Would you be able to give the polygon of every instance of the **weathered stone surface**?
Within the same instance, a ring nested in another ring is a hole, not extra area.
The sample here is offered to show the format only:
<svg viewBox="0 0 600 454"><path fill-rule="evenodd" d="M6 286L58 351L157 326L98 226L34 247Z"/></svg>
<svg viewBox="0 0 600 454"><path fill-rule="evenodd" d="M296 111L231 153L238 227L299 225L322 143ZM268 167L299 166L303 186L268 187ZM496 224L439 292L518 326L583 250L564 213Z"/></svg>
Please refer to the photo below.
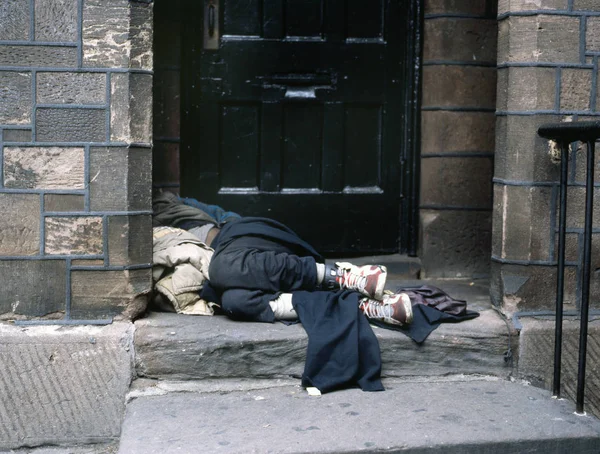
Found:
<svg viewBox="0 0 600 454"><path fill-rule="evenodd" d="M571 228L583 229L585 216L585 187L571 187L568 189L567 200L567 226ZM596 227L600 226L600 188L594 188L593 205L593 226ZM558 220L558 209L556 215Z"/></svg>
<svg viewBox="0 0 600 454"><path fill-rule="evenodd" d="M514 12L534 10L536 11L541 10L567 10L568 6L568 0L499 0L498 13L501 14L509 12Z"/></svg>
<svg viewBox="0 0 600 454"><path fill-rule="evenodd" d="M552 197L552 187L506 186L498 185L495 190L495 200L497 215L494 227L494 254L500 258L514 260L550 260L550 249L554 239L551 220L553 215L551 203Z"/></svg>
<svg viewBox="0 0 600 454"><path fill-rule="evenodd" d="M600 17L587 17L586 40L586 51L600 51Z"/></svg>
<svg viewBox="0 0 600 454"><path fill-rule="evenodd" d="M562 71L560 99L560 106L561 110L576 111L590 110L592 82L592 70L582 69L574 69L564 68Z"/></svg>
<svg viewBox="0 0 600 454"><path fill-rule="evenodd" d="M153 65L153 2L131 2L131 12L129 37L131 42L130 63L130 67L138 69L152 69Z"/></svg>
<svg viewBox="0 0 600 454"><path fill-rule="evenodd" d="M31 124L32 106L31 73L27 72L23 73L19 72L4 71L0 71L0 86L2 89L0 92L0 124ZM2 47L0 45L0 54Z"/></svg>
<svg viewBox="0 0 600 454"><path fill-rule="evenodd" d="M108 237L109 265L147 264L152 262L152 221L151 216L147 215L141 216L112 216L108 218Z"/></svg>
<svg viewBox="0 0 600 454"><path fill-rule="evenodd" d="M594 0L574 0L573 5L573 9L577 11L583 10L584 11L600 11L600 4L599 4Z"/></svg>
<svg viewBox="0 0 600 454"><path fill-rule="evenodd" d="M276 382L271 389L260 388L227 390L227 382L220 389L215 386L207 392L149 395L138 398L128 404L119 450L119 454L134 454L190 452L215 453L273 452L290 454L331 452L340 453L374 452L413 453L442 452L446 454L518 454L540 452L551 454L567 453L590 454L595 452L600 441L600 422L595 418L575 415L573 402L553 400L549 392L520 382L478 377L449 377L445 379L423 379L419 377L412 380L389 380L384 382L386 392L366 393L356 389L341 390L316 398L309 395L298 385ZM400 402L404 416L401 429L389 419L399 411ZM161 382L151 392L167 388Z"/></svg>
<svg viewBox="0 0 600 454"><path fill-rule="evenodd" d="M25 256L36 255L39 253L40 241L40 199L39 195L33 194L18 194L0 193L0 212L3 214L0 217L0 256Z"/></svg>
<svg viewBox="0 0 600 454"><path fill-rule="evenodd" d="M0 362L2 369L0 376L0 392L3 397L3 409L0 413L0 449L13 449L46 445L71 445L114 441L118 440L125 404L125 397L131 381L133 348L132 343L132 325L128 323L114 323L105 327L80 326L76 327L42 326L22 328L4 324L0 325ZM67 451L79 453L79 449L75 448ZM50 447L42 452L55 452ZM28 284L36 281L34 277Z"/></svg>
<svg viewBox="0 0 600 454"><path fill-rule="evenodd" d="M423 92L422 107L444 107L448 106L463 107L495 108L496 84L496 69L464 66L423 66L423 87L428 87Z"/></svg>
<svg viewBox="0 0 600 454"><path fill-rule="evenodd" d="M51 104L104 104L106 101L106 75L101 73L48 72L39 72L37 75L37 102Z"/></svg>
<svg viewBox="0 0 600 454"><path fill-rule="evenodd" d="M64 312L66 300L66 265L64 260L12 260L10 261L0 261L0 280L2 284L0 288L0 315L0 319L20 319L32 317L40 317L60 312ZM6 345L4 337L1 345Z"/></svg>
<svg viewBox="0 0 600 454"><path fill-rule="evenodd" d="M152 163L153 172L152 176L154 185L179 183L180 174L179 143L168 143L155 141L153 148Z"/></svg>
<svg viewBox="0 0 600 454"><path fill-rule="evenodd" d="M489 274L491 230L491 221L492 213L488 211L482 211L420 210L421 242L420 255L422 263L421 277L443 277L480 276Z"/></svg>
<svg viewBox="0 0 600 454"><path fill-rule="evenodd" d="M553 68L527 68L513 67L500 69L498 77L499 82L498 87L498 109L512 111L555 110L555 88L557 81L557 70Z"/></svg>
<svg viewBox="0 0 600 454"><path fill-rule="evenodd" d="M93 260L79 259L74 259L76 260L72 260L72 266L86 266L100 267L100 268L104 267L104 260L100 259Z"/></svg>
<svg viewBox="0 0 600 454"><path fill-rule="evenodd" d="M45 250L46 254L55 255L102 255L103 251L103 226L101 217L45 217Z"/></svg>
<svg viewBox="0 0 600 454"><path fill-rule="evenodd" d="M77 25L78 13L77 0L36 0L34 17L35 19L35 41L60 42L73 42L77 41Z"/></svg>
<svg viewBox="0 0 600 454"><path fill-rule="evenodd" d="M421 116L421 153L470 152L494 152L494 135L496 118L494 113L433 111L422 111Z"/></svg>
<svg viewBox="0 0 600 454"><path fill-rule="evenodd" d="M31 142L32 138L32 133L31 129L5 129L3 132L3 138L4 142Z"/></svg>
<svg viewBox="0 0 600 454"><path fill-rule="evenodd" d="M128 98L130 103L130 130L131 136L130 141L138 143L152 143L152 120L153 116L152 93L152 76L148 74L135 74L130 74L130 93Z"/></svg>
<svg viewBox="0 0 600 454"><path fill-rule="evenodd" d="M120 142L130 142L130 119L129 110L130 106L129 93L129 85L130 79L128 74L115 73L111 75L111 93L110 116L110 133L111 141Z"/></svg>
<svg viewBox="0 0 600 454"><path fill-rule="evenodd" d="M104 109L47 108L38 108L36 112L36 137L38 141L45 142L102 142L106 141L106 113Z"/></svg>
<svg viewBox="0 0 600 454"><path fill-rule="evenodd" d="M554 347L554 321L548 319L527 317L520 320L523 326L519 339L518 375L536 385L551 390L553 381ZM563 336L561 362L561 396L575 401L576 396L579 343L579 320L570 318L563 321ZM596 320L592 320L589 326L586 372L585 411L600 418L600 360L600 323Z"/></svg>
<svg viewBox="0 0 600 454"><path fill-rule="evenodd" d="M0 66L21 67L37 66L42 67L54 67L77 68L77 47L51 46L10 45L4 45L0 47Z"/></svg>
<svg viewBox="0 0 600 454"><path fill-rule="evenodd" d="M497 24L496 20L450 18L426 19L424 26L424 38L423 61L434 60L492 63L496 63Z"/></svg>
<svg viewBox="0 0 600 454"><path fill-rule="evenodd" d="M0 28L0 40L6 41L15 40L29 40L29 0L10 0L8 1L3 1L0 5L0 24L3 24Z"/></svg>
<svg viewBox="0 0 600 454"><path fill-rule="evenodd" d="M307 335L301 325L260 324L233 321L222 316L208 317L195 317L164 313L151 313L150 316L135 322L136 372L141 376L175 380L222 378L282 378L302 375L306 353ZM389 330L375 329L382 355L384 377L435 376L457 373L507 376L511 370L505 366L503 357L507 344L506 326L496 313L488 309L477 319L459 324L441 325L420 347L405 335Z"/></svg>
<svg viewBox="0 0 600 454"><path fill-rule="evenodd" d="M71 271L71 289L72 293L71 308L72 317L80 319L103 319L120 315L125 312L129 318L135 318L145 311L145 305L136 308L135 312L131 314L129 306L138 306L139 300L136 295L150 291L151 287L151 269L143 269L139 270L109 271L93 271L81 270Z"/></svg>
<svg viewBox="0 0 600 454"><path fill-rule="evenodd" d="M521 17L515 16L502 20L499 24L498 57L498 63L517 62L549 62L560 63L564 62L579 63L580 58L579 51L579 18L575 17L547 15L530 16Z"/></svg>
<svg viewBox="0 0 600 454"><path fill-rule="evenodd" d="M44 210L47 212L70 212L83 211L85 206L85 200L83 195L73 194L44 194Z"/></svg>
<svg viewBox="0 0 600 454"><path fill-rule="evenodd" d="M180 71L176 70L157 69L154 73L153 86L153 94L154 100L153 104L154 114L154 120L153 129L155 137L180 137L180 106L181 102Z"/></svg>
<svg viewBox="0 0 600 454"><path fill-rule="evenodd" d="M128 148L115 147L113 148L92 148L90 152L90 204L93 211L151 210L151 205L152 178L151 173L152 160L150 148Z"/></svg>
<svg viewBox="0 0 600 454"><path fill-rule="evenodd" d="M538 136L537 129L544 123L561 121L562 117L549 115L529 115L527 116L498 116L496 130L495 177L509 180L522 181L558 181L559 175L559 166L551 160L549 141Z"/></svg>
<svg viewBox="0 0 600 454"><path fill-rule="evenodd" d="M450 206L456 206L474 208L490 208L492 187L491 183L493 168L493 159L487 157L465 158L435 158L421 159L421 205ZM464 177L469 174L469 178Z"/></svg>
<svg viewBox="0 0 600 454"><path fill-rule="evenodd" d="M425 14L459 13L473 15L484 15L486 12L486 1L468 2L461 0L429 0L424 3L424 8Z"/></svg>
<svg viewBox="0 0 600 454"><path fill-rule="evenodd" d="M124 68L128 67L131 44L129 37L129 2L124 0L89 0L84 3L82 32L83 42L83 65L87 67L97 67Z"/></svg>
<svg viewBox="0 0 600 454"><path fill-rule="evenodd" d="M587 145L579 142L577 143L575 153L576 153L575 160L575 182L585 185L586 180L587 168ZM600 167L596 165L594 168L594 182L600 182ZM571 160L568 165L571 166L573 161ZM570 153L573 153L572 145ZM581 118L580 121L584 121Z"/></svg>
<svg viewBox="0 0 600 454"><path fill-rule="evenodd" d="M490 291L493 303L501 306L506 312L511 313L519 311L544 310L554 310L556 297L556 267L552 266L525 265L511 265L492 262L492 276ZM576 295L576 268L567 266L565 273L564 306L566 311L575 309Z"/></svg>
<svg viewBox="0 0 600 454"><path fill-rule="evenodd" d="M129 158L128 193L129 206L131 210L152 210L152 148L134 147L129 148Z"/></svg>
<svg viewBox="0 0 600 454"><path fill-rule="evenodd" d="M83 148L69 147L5 147L4 152L4 185L8 188L31 189L84 189L84 162L85 158Z"/></svg>

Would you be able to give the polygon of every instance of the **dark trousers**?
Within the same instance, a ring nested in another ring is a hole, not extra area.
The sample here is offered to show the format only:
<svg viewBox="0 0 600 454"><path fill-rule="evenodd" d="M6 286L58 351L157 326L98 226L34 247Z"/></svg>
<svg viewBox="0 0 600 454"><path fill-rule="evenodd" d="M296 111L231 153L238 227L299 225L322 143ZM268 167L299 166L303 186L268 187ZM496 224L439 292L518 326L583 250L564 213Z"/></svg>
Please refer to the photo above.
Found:
<svg viewBox="0 0 600 454"><path fill-rule="evenodd" d="M236 319L269 322L274 321L274 315L268 303L284 292L292 292L302 290L316 290L317 284L316 259L311 256L302 257L295 254L289 247L274 240L257 237L242 237L231 240L225 247L217 249L211 261L209 272L211 286L220 293L221 307L231 317Z"/></svg>

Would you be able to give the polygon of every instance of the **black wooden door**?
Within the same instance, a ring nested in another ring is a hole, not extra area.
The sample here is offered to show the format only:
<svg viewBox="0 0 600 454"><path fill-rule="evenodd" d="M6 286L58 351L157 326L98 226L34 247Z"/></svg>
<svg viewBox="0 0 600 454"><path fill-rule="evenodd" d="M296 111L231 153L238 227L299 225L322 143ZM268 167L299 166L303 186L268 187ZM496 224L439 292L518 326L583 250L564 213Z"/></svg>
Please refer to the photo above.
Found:
<svg viewBox="0 0 600 454"><path fill-rule="evenodd" d="M185 34L182 142L182 194L247 215L271 217L288 225L322 252L335 255L395 252L400 249L401 231L409 231L405 205L407 157L414 156L414 150L406 150L407 112L414 108L406 95L414 65L410 43L414 32L414 12L408 0L205 0L190 3L185 14L187 25Z"/></svg>

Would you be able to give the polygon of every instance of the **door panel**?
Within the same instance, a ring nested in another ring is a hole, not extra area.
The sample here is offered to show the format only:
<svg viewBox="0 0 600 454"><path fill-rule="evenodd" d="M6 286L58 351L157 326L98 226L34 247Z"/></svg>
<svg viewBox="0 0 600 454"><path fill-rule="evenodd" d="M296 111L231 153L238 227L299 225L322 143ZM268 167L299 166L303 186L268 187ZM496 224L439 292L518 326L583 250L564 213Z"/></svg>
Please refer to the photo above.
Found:
<svg viewBox="0 0 600 454"><path fill-rule="evenodd" d="M405 135L399 131L409 107L405 101L404 84L412 62L407 58L408 20L402 5L411 2L393 0L222 0L217 7L220 22L210 30L222 33L216 46L206 46L206 30L200 33L192 24L207 24L203 9L217 0L203 0L191 5L187 12L189 49L183 68L187 81L184 96L182 193L242 214L272 217L286 223L321 251L332 254L397 252L399 248L403 178L401 163L407 155Z"/></svg>

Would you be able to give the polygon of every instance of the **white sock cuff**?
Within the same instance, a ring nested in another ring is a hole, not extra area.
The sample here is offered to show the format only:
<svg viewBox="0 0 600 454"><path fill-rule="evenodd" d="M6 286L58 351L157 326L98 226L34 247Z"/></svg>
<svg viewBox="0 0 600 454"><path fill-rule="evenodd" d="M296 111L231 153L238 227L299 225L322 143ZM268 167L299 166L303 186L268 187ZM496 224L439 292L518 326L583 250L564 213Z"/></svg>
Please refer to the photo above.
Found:
<svg viewBox="0 0 600 454"><path fill-rule="evenodd" d="M268 302L274 314L276 319L290 321L299 319L298 318L297 314L293 307L292 302L292 293L283 293L275 300Z"/></svg>
<svg viewBox="0 0 600 454"><path fill-rule="evenodd" d="M321 263L316 263L317 273L317 284L319 285L323 283L325 276L326 267L325 264Z"/></svg>

